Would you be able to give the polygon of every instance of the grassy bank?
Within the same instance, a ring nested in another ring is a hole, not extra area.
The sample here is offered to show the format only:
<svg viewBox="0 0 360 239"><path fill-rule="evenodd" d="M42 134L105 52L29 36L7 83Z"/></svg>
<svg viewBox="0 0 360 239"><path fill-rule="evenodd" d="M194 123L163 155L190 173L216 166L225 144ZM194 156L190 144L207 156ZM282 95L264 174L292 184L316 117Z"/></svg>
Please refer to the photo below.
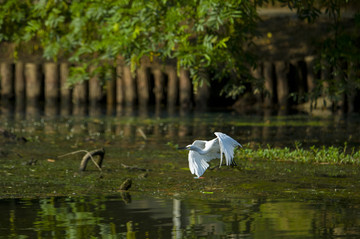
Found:
<svg viewBox="0 0 360 239"><path fill-rule="evenodd" d="M294 148L285 147L281 148L273 148L268 145L267 147L261 147L251 148L249 145L244 147L243 149L237 151L236 157L240 159L253 160L287 161L292 162L311 163L334 164L354 164L359 165L360 161L360 151L355 149L354 147L350 148L347 147L347 143L345 143L343 147L333 147L335 146L325 147L326 146L319 147L313 146L307 149L301 147L301 144L295 142Z"/></svg>

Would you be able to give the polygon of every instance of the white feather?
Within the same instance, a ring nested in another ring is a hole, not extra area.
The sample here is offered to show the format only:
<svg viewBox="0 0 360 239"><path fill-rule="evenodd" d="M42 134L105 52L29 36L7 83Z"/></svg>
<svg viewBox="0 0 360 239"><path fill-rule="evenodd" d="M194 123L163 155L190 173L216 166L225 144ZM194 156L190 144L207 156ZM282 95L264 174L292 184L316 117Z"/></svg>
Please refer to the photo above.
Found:
<svg viewBox="0 0 360 239"><path fill-rule="evenodd" d="M227 135L223 133L219 132L214 132L217 137L209 141L199 140L195 140L192 145L188 146L189 152L188 158L189 166L191 173L197 175L198 178L204 173L209 166L208 162L216 158L220 158L220 166L221 166L223 154L225 155L226 165L230 165L233 161L234 151L235 147L239 146L242 147L238 142Z"/></svg>

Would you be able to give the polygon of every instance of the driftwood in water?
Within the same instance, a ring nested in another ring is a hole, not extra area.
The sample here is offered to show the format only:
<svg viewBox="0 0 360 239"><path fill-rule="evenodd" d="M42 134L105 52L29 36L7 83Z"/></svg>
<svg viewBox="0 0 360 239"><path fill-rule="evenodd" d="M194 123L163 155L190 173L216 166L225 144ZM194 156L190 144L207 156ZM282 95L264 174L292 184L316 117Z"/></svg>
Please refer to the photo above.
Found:
<svg viewBox="0 0 360 239"><path fill-rule="evenodd" d="M84 152L86 153L82 159L79 170L81 171L85 171L87 164L89 160L92 160L96 167L101 171L102 171L101 169L102 163L105 155L105 151L102 147L101 149L94 150L92 151L80 150L65 154L65 155L58 156L58 158L64 157L70 155L76 154L77 153ZM95 156L99 156L97 161L93 160Z"/></svg>
<svg viewBox="0 0 360 239"><path fill-rule="evenodd" d="M102 163L105 155L105 151L102 147L102 149L99 149L91 151L86 153L82 159L79 170L81 171L85 171L86 169L87 164L89 160L93 160L94 164L99 168L100 172L101 170ZM94 161L92 157L99 156L97 162Z"/></svg>

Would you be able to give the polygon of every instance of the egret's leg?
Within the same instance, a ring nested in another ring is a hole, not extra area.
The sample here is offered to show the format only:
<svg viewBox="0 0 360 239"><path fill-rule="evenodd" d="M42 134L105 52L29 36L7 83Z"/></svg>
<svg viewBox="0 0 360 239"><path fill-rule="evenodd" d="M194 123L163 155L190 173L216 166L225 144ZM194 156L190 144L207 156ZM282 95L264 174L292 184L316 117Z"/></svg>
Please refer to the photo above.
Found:
<svg viewBox="0 0 360 239"><path fill-rule="evenodd" d="M204 179L204 177L194 177L194 179Z"/></svg>

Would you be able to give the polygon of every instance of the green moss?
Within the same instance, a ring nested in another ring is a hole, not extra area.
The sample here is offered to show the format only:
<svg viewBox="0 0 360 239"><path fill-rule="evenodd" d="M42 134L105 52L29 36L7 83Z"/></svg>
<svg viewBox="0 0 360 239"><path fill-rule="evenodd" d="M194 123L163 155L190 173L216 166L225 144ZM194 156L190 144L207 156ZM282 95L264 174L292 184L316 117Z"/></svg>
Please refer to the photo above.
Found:
<svg viewBox="0 0 360 239"><path fill-rule="evenodd" d="M164 137L161 133L152 134L147 132L166 130L179 122L178 118L155 119L123 117L102 119L90 118L71 118L53 122L49 120L27 121L8 121L1 127L25 137L30 141L26 143L16 142L5 142L1 148L0 161L0 197L43 197L54 196L119 194L120 186L126 178L131 178L133 183L130 194L144 194L155 196L210 198L216 199L261 196L272 198L287 198L291 197L304 198L360 198L360 186L359 165L360 153L357 149L348 147L346 143L341 147L304 147L296 142L293 147L274 147L249 144L237 150L235 156L238 166L216 168L219 162L215 160L204 175L204 179L195 179L188 169L187 152L176 150L176 143L165 143L176 138L176 134ZM82 154L59 158L57 156L81 149L91 150L104 147L106 152L101 173L90 161L86 172L78 172ZM221 116L204 118L204 120L185 118L181 120L181 124L188 126L206 125L205 130L228 121ZM284 124L299 125L306 119L302 117L289 119L279 117L264 121L253 120L254 124ZM122 164L148 169L146 177L143 171L125 169ZM139 134L139 127L148 135L146 140ZM312 119L306 123L316 125L317 119ZM237 124L252 125L251 121L245 121Z"/></svg>

